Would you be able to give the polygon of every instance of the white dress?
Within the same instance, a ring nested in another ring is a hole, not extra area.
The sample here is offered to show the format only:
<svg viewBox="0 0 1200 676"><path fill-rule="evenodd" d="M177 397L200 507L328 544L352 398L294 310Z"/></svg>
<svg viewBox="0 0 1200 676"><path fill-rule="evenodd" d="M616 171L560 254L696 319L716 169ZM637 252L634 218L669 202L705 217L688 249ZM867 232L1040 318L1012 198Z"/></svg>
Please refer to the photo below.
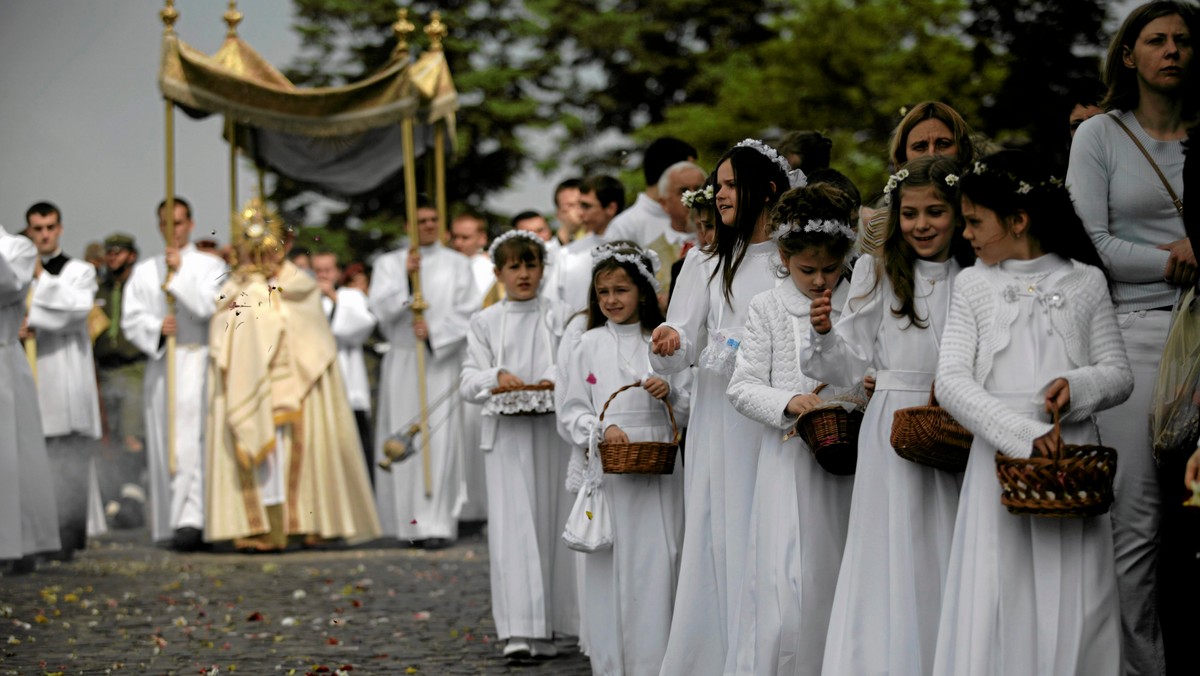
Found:
<svg viewBox="0 0 1200 676"><path fill-rule="evenodd" d="M57 509L37 399L29 395L35 388L30 368L18 333L25 317L25 305L37 255L34 245L27 238L9 234L0 225L0 560L15 559L35 553L60 549Z"/></svg>
<svg viewBox="0 0 1200 676"><path fill-rule="evenodd" d="M783 435L797 420L784 411L793 395L812 392L821 382L801 373L800 354L810 338L810 301L786 278L773 290L759 294L751 301L749 317L728 394L736 409L763 425L749 539L738 621L725 666L725 674L790 675L819 675L835 586L845 544L854 477L833 475L819 466L805 442L798 436L783 442ZM844 280L833 291L834 321L849 294L850 283ZM823 399L841 393L829 387L822 393Z"/></svg>
<svg viewBox="0 0 1200 676"><path fill-rule="evenodd" d="M369 305L391 347L383 359L380 375L375 458L384 458L383 445L391 434L404 430L420 418L417 365L417 350L425 350L426 388L429 417L431 469L431 497L425 495L422 440L417 436L417 453L376 476L376 501L383 532L401 540L456 539L458 519L465 495L462 467L461 401L457 389L475 292L468 258L439 244L420 248L422 295L429 307L423 315L429 329L428 347L414 337L407 267L408 250L404 248L382 255L376 262L368 293Z"/></svg>
<svg viewBox="0 0 1200 676"><path fill-rule="evenodd" d="M678 331L682 346L671 357L650 356L655 373L679 373L698 363L683 461L685 488L686 522L678 591L668 647L662 671L665 676L720 674L738 615L736 608L744 575L743 562L749 541L750 515L762 426L737 412L726 395L751 298L774 287L778 279L774 274L779 262L778 249L772 241L750 245L733 281L733 304L726 303L720 272L712 279L711 274L719 265L716 257L686 256L664 324Z"/></svg>
<svg viewBox="0 0 1200 676"><path fill-rule="evenodd" d="M975 434L959 503L933 674L1087 676L1122 673L1120 619L1114 564L1111 522L1107 515L1085 518L1045 518L1010 514L1001 504L994 460L996 450L1027 458L1034 439L1051 429L1043 404L1044 388L1060 376L1070 382L1071 400L1062 430L1067 443L1096 443L1099 437L1092 415L1126 400L1133 388L1133 379L1103 275L1096 269L1049 255L1030 261L1009 260L990 268L979 264L959 276L938 372L939 395L946 409Z"/></svg>
<svg viewBox="0 0 1200 676"><path fill-rule="evenodd" d="M551 638L554 633L578 635L575 562L560 538L573 502L564 486L569 449L559 436L553 414L483 417L482 448L485 455L489 518L488 533L492 607L498 638ZM481 404L488 400L502 368L528 384L556 378L555 352L566 320L566 308L554 300L536 299L518 302L506 299L473 316L459 392L464 399Z"/></svg>
<svg viewBox="0 0 1200 676"><path fill-rule="evenodd" d="M683 535L683 473L678 464L673 475L604 474L602 481L613 525L613 548L584 555L582 567L588 648L593 673L608 676L638 676L659 674L667 644L678 576L679 550ZM587 445L592 433L601 434L608 425L618 425L632 441L669 441L672 432L665 406L638 387L615 396L601 424L598 418L611 394L621 387L646 378L650 370L648 355L649 333L638 324L615 325L610 322L585 333L570 362L570 385L559 417L577 445ZM689 377L688 370L669 380L672 387L670 398L680 420L687 414Z"/></svg>
<svg viewBox="0 0 1200 676"><path fill-rule="evenodd" d="M837 583L824 654L823 673L829 676L870 674L917 675L930 673L961 477L899 458L889 442L895 410L927 404L936 368L941 333L945 325L952 285L960 267L952 260L942 263L918 260L914 268L916 308L929 327L921 330L891 312L899 304L885 275L875 287L876 259L866 254L857 261L845 310L832 331L822 336L811 330L811 343L803 354L805 374L833 385L850 386L860 381L871 367L876 369L876 389L864 413L846 544Z"/></svg>
<svg viewBox="0 0 1200 676"><path fill-rule="evenodd" d="M204 528L204 429L206 414L209 322L218 305L226 305L230 299L219 299L219 291L225 280L227 265L220 258L199 251L190 243L181 249L181 262L167 289L176 299L175 436L176 473L172 476L169 471L167 441L166 352L160 329L167 314L166 297L162 288L166 275L165 258L160 255L136 264L126 287L120 327L130 341L149 356L144 381L151 536L156 541L168 540L175 530L183 527Z"/></svg>

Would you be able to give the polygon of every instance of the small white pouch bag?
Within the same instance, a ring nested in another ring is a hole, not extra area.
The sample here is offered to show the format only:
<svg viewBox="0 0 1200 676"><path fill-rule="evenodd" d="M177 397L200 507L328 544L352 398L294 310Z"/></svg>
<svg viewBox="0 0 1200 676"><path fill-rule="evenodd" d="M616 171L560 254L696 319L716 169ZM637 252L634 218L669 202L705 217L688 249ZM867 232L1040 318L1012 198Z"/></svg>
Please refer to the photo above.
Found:
<svg viewBox="0 0 1200 676"><path fill-rule="evenodd" d="M566 523L562 538L567 547L578 552L590 553L610 549L613 543L613 528L606 495L602 485L603 470L597 447L597 432L592 433L582 485L577 493L575 502Z"/></svg>

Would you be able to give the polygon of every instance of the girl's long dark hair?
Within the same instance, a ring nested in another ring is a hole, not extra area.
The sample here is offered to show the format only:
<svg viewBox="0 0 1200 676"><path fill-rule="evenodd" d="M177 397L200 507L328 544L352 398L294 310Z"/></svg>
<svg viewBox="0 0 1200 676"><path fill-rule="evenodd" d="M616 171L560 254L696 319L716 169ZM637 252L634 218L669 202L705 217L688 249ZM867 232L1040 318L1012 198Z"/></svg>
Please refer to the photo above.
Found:
<svg viewBox="0 0 1200 676"><path fill-rule="evenodd" d="M900 226L900 215L904 189L933 187L937 195L948 204L954 215L954 228L950 245L951 256L963 267L969 267L974 262L974 251L963 237L958 181L947 182L947 177L961 174L958 163L953 159L943 156L922 156L903 165L909 175L891 192L886 236L876 263L876 289L883 276L887 277L899 302L898 306L890 309L895 317L908 317L912 325L922 328L928 327L927 319L919 317L915 305L915 276L916 252L904 238Z"/></svg>
<svg viewBox="0 0 1200 676"><path fill-rule="evenodd" d="M754 148L744 146L731 148L721 157L716 167L729 160L732 169L737 193L737 211L735 225L727 226L717 216L715 238L710 256L716 256L720 264L714 269L710 280L721 274L724 299L731 304L733 299L732 286L734 277L743 260L761 215L772 208L777 199L789 186L787 174L781 166Z"/></svg>
<svg viewBox="0 0 1200 676"><path fill-rule="evenodd" d="M638 312L639 322L644 332L651 332L665 321L658 301L657 294L649 281L643 277L635 265L615 258L604 258L594 266L592 272L592 280L588 295L588 317L587 330L604 326L607 320L601 309L595 286L595 282L599 275L618 269L624 270L637 288L639 295L639 305ZM634 242L618 241L610 245L618 248L620 253L640 256L647 270L652 270L651 262Z"/></svg>
<svg viewBox="0 0 1200 676"><path fill-rule="evenodd" d="M1107 271L1098 252L1082 221L1075 211L1069 192L1062 181L1051 176L1045 169L1048 165L1030 153L1019 150L1005 150L990 155L979 161L983 168L981 173L966 172L961 181L961 197L994 211L1006 230L1010 227L1011 219L1023 211L1029 219L1028 235L1037 241L1043 251L1099 268L1108 279Z"/></svg>

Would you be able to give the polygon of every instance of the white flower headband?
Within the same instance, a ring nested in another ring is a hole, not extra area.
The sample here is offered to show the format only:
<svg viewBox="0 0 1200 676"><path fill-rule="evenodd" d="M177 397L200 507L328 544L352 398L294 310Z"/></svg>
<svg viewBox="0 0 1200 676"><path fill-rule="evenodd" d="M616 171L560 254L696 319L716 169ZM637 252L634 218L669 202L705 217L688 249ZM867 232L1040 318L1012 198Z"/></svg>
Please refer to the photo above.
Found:
<svg viewBox="0 0 1200 676"><path fill-rule="evenodd" d="M661 285L655 276L661 266L661 261L655 251L627 245L603 244L594 248L592 252L592 270L604 260L611 259L634 265L638 272L650 285L657 294L661 289Z"/></svg>
<svg viewBox="0 0 1200 676"><path fill-rule="evenodd" d="M891 195L902 182L910 176L909 169L903 168L896 173L890 176L884 188L884 202L890 205L891 201ZM959 175L951 174L947 174L943 179L946 185L950 187L956 186L960 179Z"/></svg>
<svg viewBox="0 0 1200 676"><path fill-rule="evenodd" d="M985 163L976 161L969 173L976 175L982 175L986 173L992 173L998 175L1002 175L1011 181L1017 183L1015 190L1016 194L1027 195L1036 188L1044 188L1048 187L1056 189L1064 187L1064 180L1051 175L1046 181L1039 182L1035 185L1021 179L1009 172L993 171L989 172L987 165Z"/></svg>
<svg viewBox="0 0 1200 676"><path fill-rule="evenodd" d="M788 178L790 188L797 188L807 186L807 181L805 174L799 169L793 169L785 158L779 155L777 151L759 140L748 138L736 144L734 148L747 147L758 152L780 167Z"/></svg>
<svg viewBox="0 0 1200 676"><path fill-rule="evenodd" d="M687 209L702 208L712 205L714 198L714 190L712 185L707 185L702 188L695 190L686 190L682 193L681 202Z"/></svg>
<svg viewBox="0 0 1200 676"><path fill-rule="evenodd" d="M786 222L782 224L772 233L771 238L777 243L782 238L792 233L804 232L813 233L820 233L830 235L841 235L852 241L858 239L855 231L845 222L834 220L820 220L814 219L808 221L802 226L798 223Z"/></svg>
<svg viewBox="0 0 1200 676"><path fill-rule="evenodd" d="M546 253L546 246L542 239L536 234L530 231L517 229L513 229L497 237L488 248L488 255L495 265L499 265L499 262L495 260L495 254L501 244L510 240L517 238L525 238L535 243L542 249L543 259Z"/></svg>

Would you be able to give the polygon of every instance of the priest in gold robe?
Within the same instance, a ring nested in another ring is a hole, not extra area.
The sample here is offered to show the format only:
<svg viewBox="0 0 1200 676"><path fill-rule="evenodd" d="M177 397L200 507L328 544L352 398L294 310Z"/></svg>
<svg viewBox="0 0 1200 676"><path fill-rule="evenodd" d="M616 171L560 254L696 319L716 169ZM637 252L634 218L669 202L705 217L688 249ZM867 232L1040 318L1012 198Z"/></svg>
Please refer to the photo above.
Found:
<svg viewBox="0 0 1200 676"><path fill-rule="evenodd" d="M338 539L361 541L380 536L380 527L353 412L349 406L337 361L337 346L322 309L321 293L315 281L283 258L277 217L264 212L256 200L243 213L235 232L235 244L241 263L224 286L210 328L209 400L207 430L207 511L205 539L211 541L233 540L238 549L264 551L284 550L291 540L307 544Z"/></svg>

